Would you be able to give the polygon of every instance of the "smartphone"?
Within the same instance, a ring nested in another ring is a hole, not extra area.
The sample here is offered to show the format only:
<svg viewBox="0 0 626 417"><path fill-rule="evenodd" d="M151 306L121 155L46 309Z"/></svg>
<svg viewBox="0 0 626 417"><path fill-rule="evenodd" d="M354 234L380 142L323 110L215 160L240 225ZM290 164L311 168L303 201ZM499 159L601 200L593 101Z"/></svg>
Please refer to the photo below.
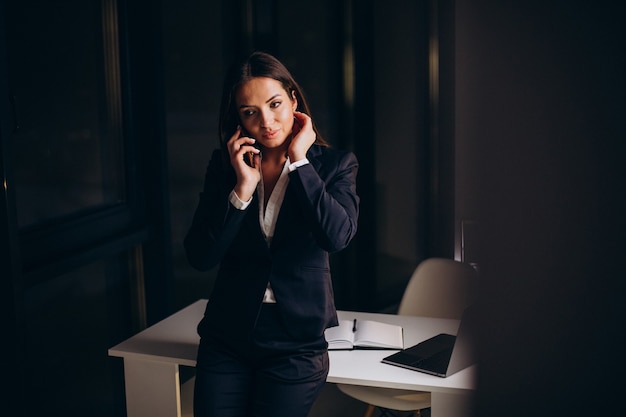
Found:
<svg viewBox="0 0 626 417"><path fill-rule="evenodd" d="M247 165L251 167L255 167L254 164L254 157L255 153L253 152L246 152L244 155L244 160ZM242 128L241 132L240 137L252 137L249 133ZM255 142L252 146L258 149L260 149L257 143Z"/></svg>
<svg viewBox="0 0 626 417"><path fill-rule="evenodd" d="M254 164L254 155L256 155L252 152L246 152L244 155L244 160L247 165L251 167L255 167Z"/></svg>

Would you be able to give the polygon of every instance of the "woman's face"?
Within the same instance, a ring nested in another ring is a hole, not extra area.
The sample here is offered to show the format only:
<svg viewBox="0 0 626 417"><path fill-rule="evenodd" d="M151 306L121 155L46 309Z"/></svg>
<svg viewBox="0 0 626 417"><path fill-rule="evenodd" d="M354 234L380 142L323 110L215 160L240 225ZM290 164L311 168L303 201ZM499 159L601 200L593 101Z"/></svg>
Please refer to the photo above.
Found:
<svg viewBox="0 0 626 417"><path fill-rule="evenodd" d="M261 77L255 77L241 86L236 93L235 99L238 113L243 129L263 146L267 148L277 148L286 144L291 135L294 122L293 114L297 107L297 100L285 90L280 82L271 78Z"/></svg>

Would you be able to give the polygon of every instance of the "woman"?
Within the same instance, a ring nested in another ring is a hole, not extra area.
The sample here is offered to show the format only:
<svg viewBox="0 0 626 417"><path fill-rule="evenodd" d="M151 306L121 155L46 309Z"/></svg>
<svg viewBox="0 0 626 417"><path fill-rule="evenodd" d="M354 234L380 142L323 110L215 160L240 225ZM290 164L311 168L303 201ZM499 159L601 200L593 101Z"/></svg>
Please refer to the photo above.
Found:
<svg viewBox="0 0 626 417"><path fill-rule="evenodd" d="M185 239L185 247L190 264L200 270L207 270L219 264L218 274L203 318L197 328L201 338L197 358L194 412L196 417L306 416L325 382L329 365L324 329L337 325L328 254L346 248L356 233L359 198L356 193L357 158L352 153L331 149L317 131L301 89L283 64L269 54L256 52L231 69L225 80L220 111L221 149L214 152L206 172L204 188L189 231Z"/></svg>

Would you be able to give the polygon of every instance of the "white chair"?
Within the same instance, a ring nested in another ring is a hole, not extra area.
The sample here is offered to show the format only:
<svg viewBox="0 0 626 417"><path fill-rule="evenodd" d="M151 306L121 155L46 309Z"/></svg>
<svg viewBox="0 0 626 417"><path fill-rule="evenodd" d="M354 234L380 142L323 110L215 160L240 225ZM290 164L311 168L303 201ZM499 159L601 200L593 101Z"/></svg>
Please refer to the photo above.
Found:
<svg viewBox="0 0 626 417"><path fill-rule="evenodd" d="M406 288L398 309L398 315L408 315L455 319L460 320L464 310L473 302L477 278L477 274L473 266L450 259L438 258L430 258L421 262L414 272ZM431 407L431 396L429 392L361 386L344 384L337 384L338 389L345 394L368 404L364 417L371 417L375 409L379 408L383 416L387 416L396 411L413 411L416 417L420 417L420 410Z"/></svg>

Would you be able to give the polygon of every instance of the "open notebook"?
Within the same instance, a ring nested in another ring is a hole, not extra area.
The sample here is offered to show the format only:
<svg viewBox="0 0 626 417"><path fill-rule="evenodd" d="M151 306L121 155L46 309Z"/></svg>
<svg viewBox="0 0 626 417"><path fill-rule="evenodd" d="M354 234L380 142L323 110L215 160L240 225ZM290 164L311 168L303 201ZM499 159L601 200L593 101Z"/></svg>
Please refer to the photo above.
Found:
<svg viewBox="0 0 626 417"><path fill-rule="evenodd" d="M404 345L403 330L401 326L368 320L355 320L341 320L337 326L326 329L325 336L330 350L351 349L403 349Z"/></svg>
<svg viewBox="0 0 626 417"><path fill-rule="evenodd" d="M406 368L442 377L447 377L473 364L475 360L473 352L474 316L475 316L474 308L470 307L465 310L456 336L442 333L399 352L383 358L382 362L388 364Z"/></svg>

